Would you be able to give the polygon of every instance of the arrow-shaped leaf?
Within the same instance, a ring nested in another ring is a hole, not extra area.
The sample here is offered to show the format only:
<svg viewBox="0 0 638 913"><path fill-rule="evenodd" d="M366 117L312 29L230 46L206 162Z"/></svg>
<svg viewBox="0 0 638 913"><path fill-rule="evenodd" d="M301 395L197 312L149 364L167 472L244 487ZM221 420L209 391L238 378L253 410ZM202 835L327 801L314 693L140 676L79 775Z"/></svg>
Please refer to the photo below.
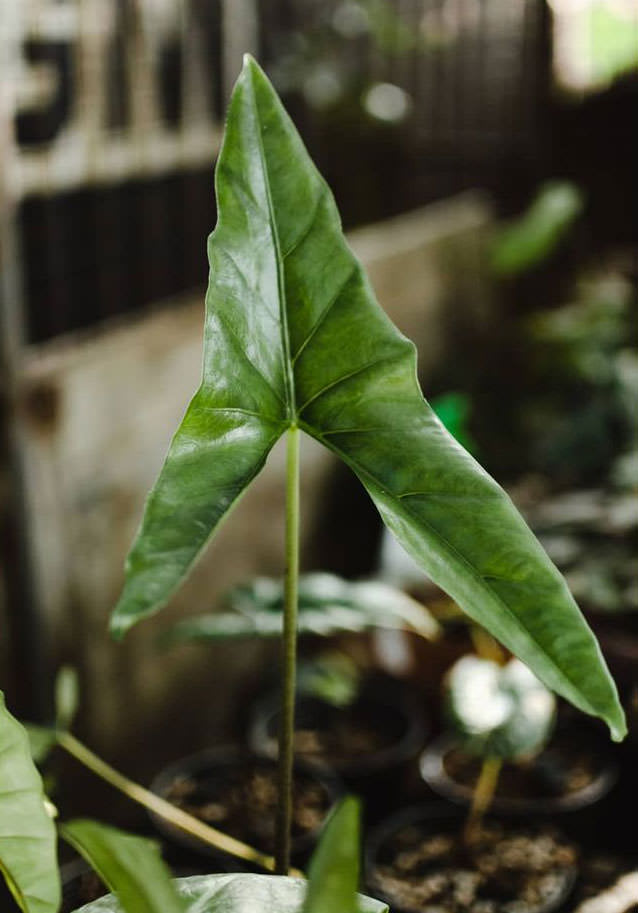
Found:
<svg viewBox="0 0 638 913"><path fill-rule="evenodd" d="M20 908L25 913L57 913L60 901L60 883L57 862L57 839L54 824L46 810L42 781L32 761L28 737L24 728L6 709L4 695L0 691L0 872L4 877Z"/></svg>
<svg viewBox="0 0 638 913"><path fill-rule="evenodd" d="M626 732L623 712L597 644L562 579L502 489L445 430L423 398L416 379L416 352L378 305L365 274L345 242L333 197L312 163L272 86L254 61L247 59L231 99L225 136L216 171L218 224L209 241L210 279L206 305L203 380L171 444L168 457L147 504L143 524L128 558L125 588L111 623L116 636L166 603L222 519L260 469L271 447L287 428L296 425L326 445L354 470L375 502L387 526L428 574L479 622L529 665L539 678L584 711L606 719L616 739Z"/></svg>

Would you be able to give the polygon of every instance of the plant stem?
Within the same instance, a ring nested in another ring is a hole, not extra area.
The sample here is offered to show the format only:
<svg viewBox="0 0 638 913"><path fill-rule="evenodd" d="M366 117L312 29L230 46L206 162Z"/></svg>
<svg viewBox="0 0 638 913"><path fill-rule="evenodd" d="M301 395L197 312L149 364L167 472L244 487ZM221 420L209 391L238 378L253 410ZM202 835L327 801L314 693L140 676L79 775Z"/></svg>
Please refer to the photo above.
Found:
<svg viewBox="0 0 638 913"><path fill-rule="evenodd" d="M69 732L59 731L57 735L57 744L97 775L131 799L169 822L181 830L222 851L256 864L269 871L273 871L276 865L273 857L261 853L248 845L209 826L193 816L174 806L166 800L129 779L102 760ZM299 871L293 874L300 876Z"/></svg>
<svg viewBox="0 0 638 913"><path fill-rule="evenodd" d="M483 761L479 778L475 787L471 807L464 827L464 840L467 846L472 843L480 827L482 819L492 800L495 792L502 764L502 758L493 757L486 757Z"/></svg>
<svg viewBox="0 0 638 913"><path fill-rule="evenodd" d="M282 656L282 677L279 740L279 799L277 817L276 870L277 874L287 874L290 866L290 838L292 815L293 750L295 698L299 555L299 429L293 425L287 432L286 515L286 532L285 536L286 568L284 592Z"/></svg>

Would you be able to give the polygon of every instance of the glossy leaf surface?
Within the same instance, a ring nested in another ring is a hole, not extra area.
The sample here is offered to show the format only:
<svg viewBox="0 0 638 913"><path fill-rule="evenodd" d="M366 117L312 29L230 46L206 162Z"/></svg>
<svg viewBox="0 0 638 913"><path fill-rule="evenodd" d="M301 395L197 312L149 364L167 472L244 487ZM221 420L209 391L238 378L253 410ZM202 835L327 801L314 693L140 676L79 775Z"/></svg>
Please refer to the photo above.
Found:
<svg viewBox="0 0 638 913"><path fill-rule="evenodd" d="M241 873L198 876L176 879L174 883L180 896L185 902L185 913L301 913L306 891L306 883L301 880L283 876L273 876ZM74 913L128 913L111 894L84 906ZM356 913L388 913L388 907L384 903L358 895Z"/></svg>
<svg viewBox="0 0 638 913"><path fill-rule="evenodd" d="M116 905L115 898L111 896L104 906L95 909L121 909L128 913L184 913L185 905L176 890L168 870L161 859L158 846L148 839L128 834L115 828L87 819L75 819L60 826L61 836L75 848L89 863L118 898L121 906ZM85 909L93 909L93 904Z"/></svg>
<svg viewBox="0 0 638 913"><path fill-rule="evenodd" d="M377 581L351 582L327 573L314 573L300 576L297 632L301 634L327 636L344 631L359 632L378 627L409 628L427 637L435 637L439 626L426 608L398 589ZM232 611L224 611L193 617L178 623L163 636L168 642L211 641L220 639L281 636L283 624L283 583L279 580L261 577L232 589L225 600Z"/></svg>
<svg viewBox="0 0 638 913"><path fill-rule="evenodd" d="M25 913L57 913L60 901L60 885L57 862L57 838L54 824L46 810L42 781L32 761L28 736L24 728L6 709L4 695L0 691L0 872L5 878L20 908Z"/></svg>
<svg viewBox="0 0 638 913"><path fill-rule="evenodd" d="M112 632L121 636L134 622L165 604L225 514L260 469L270 448L288 426L297 425L333 451L356 473L375 502L386 524L419 565L468 613L528 664L539 678L584 711L605 718L617 739L626 733L623 713L597 644L560 576L502 489L445 430L423 398L417 382L415 349L379 307L365 274L345 242L333 197L312 163L270 83L254 61L247 59L231 99L225 136L216 171L218 224L209 241L210 278L206 306L203 380L172 442L166 462L148 501L142 527L128 558L125 589L113 615Z"/></svg>

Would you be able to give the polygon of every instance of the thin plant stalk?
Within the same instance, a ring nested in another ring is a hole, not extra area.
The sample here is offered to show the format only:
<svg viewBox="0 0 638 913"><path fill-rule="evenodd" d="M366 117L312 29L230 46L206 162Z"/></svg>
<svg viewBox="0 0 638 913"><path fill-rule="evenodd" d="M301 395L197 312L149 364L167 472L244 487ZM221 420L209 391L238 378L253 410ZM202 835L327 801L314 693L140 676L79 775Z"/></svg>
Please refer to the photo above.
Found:
<svg viewBox="0 0 638 913"><path fill-rule="evenodd" d="M207 825L195 817L176 807L161 797L131 780L106 763L69 732L59 731L56 736L57 744L77 760L102 779L131 799L188 834L195 837L208 845L259 866L268 871L275 871L275 861L273 857L262 853L250 846ZM290 873L303 878L302 873L296 870Z"/></svg>
<svg viewBox="0 0 638 913"><path fill-rule="evenodd" d="M286 566L284 592L282 652L282 679L279 736L279 763L278 774L279 798L277 814L276 865L276 874L288 874L290 866L290 839L292 816L293 750L295 703L299 557L299 429L292 425L287 433L286 510L286 531L285 538Z"/></svg>
<svg viewBox="0 0 638 913"><path fill-rule="evenodd" d="M478 781L475 787L471 807L464 828L464 840L467 846L472 843L479 832L482 820L493 799L503 762L500 757L488 756L483 761Z"/></svg>
<svg viewBox="0 0 638 913"><path fill-rule="evenodd" d="M507 661L507 655L496 639L480 625L470 625L470 633L474 648L478 656L496 663L500 666L504 666Z"/></svg>

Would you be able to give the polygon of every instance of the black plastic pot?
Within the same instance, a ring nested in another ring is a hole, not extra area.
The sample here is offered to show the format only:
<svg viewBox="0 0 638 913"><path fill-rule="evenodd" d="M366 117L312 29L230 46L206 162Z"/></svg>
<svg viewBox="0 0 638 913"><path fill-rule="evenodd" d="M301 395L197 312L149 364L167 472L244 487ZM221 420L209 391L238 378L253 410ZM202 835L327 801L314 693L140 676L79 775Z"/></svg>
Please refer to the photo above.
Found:
<svg viewBox="0 0 638 913"><path fill-rule="evenodd" d="M262 770L272 772L276 771L276 762L255 755L234 747L223 747L204 750L175 762L167 767L156 777L151 786L153 792L175 802L175 785L192 784L198 802L205 801L208 795L212 803L231 783L242 766L249 770ZM206 845L159 816L151 813L151 818L156 828L164 837L199 856L213 857L210 871L261 871L242 860ZM344 791L343 785L337 776L323 768L297 761L294 770L295 776L316 784L325 796L326 814ZM319 834L320 825L308 832L294 834L294 824L291 845L291 857L294 865L303 866L307 860ZM252 839L244 833L235 832L227 827L223 821L207 820L212 826L267 853L273 853L273 847L265 845L265 840ZM275 808L262 822L264 833L274 829Z"/></svg>
<svg viewBox="0 0 638 913"><path fill-rule="evenodd" d="M418 852L429 837L449 843L451 837L463 830L464 816L459 809L441 802L435 802L401 810L377 826L371 833L366 843L365 859L367 892L389 904L392 913L422 913L422 907L411 904L406 898L401 883L408 884L408 876L399 874L392 882L377 870L379 866L389 865L392 859L397 836L402 842L403 859L409 858L410 852ZM578 874L576 863L570 861L548 873L543 900L527 906L526 913L555 913L563 909L573 890ZM472 879L472 863L470 858L460 863L458 858L419 862L417 881L422 882L431 873L444 882L456 868L466 881ZM516 909L522 909L512 897L506 897L500 889L491 898L489 885L481 888L479 904L490 900L499 905L488 909L503 913ZM500 823L505 831L526 832L528 836L544 829L544 825L521 825L508 820L488 818L486 824ZM573 847L552 827L552 834L571 857ZM431 905L432 909L446 909L434 900Z"/></svg>
<svg viewBox="0 0 638 913"><path fill-rule="evenodd" d="M61 867L62 900L61 913L71 913L86 904L108 893L108 888L106 888L90 866L83 859L77 858Z"/></svg>
<svg viewBox="0 0 638 913"><path fill-rule="evenodd" d="M494 814L523 817L555 816L587 810L608 794L618 779L618 766L606 755L601 756L598 770L592 780L580 788L567 793L558 791L558 783L553 783L547 771L547 759L553 750L551 745L539 757L530 762L530 768L540 784L546 782L548 795L535 795L528 798L500 795L498 788L490 807ZM469 807L473 796L471 787L452 778L445 767L445 757L458 746L453 737L443 735L432 742L423 753L419 764L422 778L435 793L460 805ZM578 731L578 737L583 738L583 733Z"/></svg>
<svg viewBox="0 0 638 913"><path fill-rule="evenodd" d="M372 820L396 807L417 778L417 758L425 743L427 732L422 705L404 694L394 694L390 689L385 695L365 694L347 709L340 709L317 698L299 697L296 704L296 731L306 728L329 730L345 719L363 719L373 728L389 731L388 743L379 749L346 758L332 757L327 759L318 754L304 756L303 748L296 747L298 756L335 771L349 790L362 797L367 819ZM279 715L279 697L272 694L256 706L249 732L249 746L260 756L275 759L278 751L277 735Z"/></svg>
<svg viewBox="0 0 638 913"><path fill-rule="evenodd" d="M61 866L62 900L61 913L72 913L92 901L107 894L109 890L103 883L88 863L79 857ZM209 874L206 866L179 865L171 864L170 868L174 877L181 877L190 875Z"/></svg>

